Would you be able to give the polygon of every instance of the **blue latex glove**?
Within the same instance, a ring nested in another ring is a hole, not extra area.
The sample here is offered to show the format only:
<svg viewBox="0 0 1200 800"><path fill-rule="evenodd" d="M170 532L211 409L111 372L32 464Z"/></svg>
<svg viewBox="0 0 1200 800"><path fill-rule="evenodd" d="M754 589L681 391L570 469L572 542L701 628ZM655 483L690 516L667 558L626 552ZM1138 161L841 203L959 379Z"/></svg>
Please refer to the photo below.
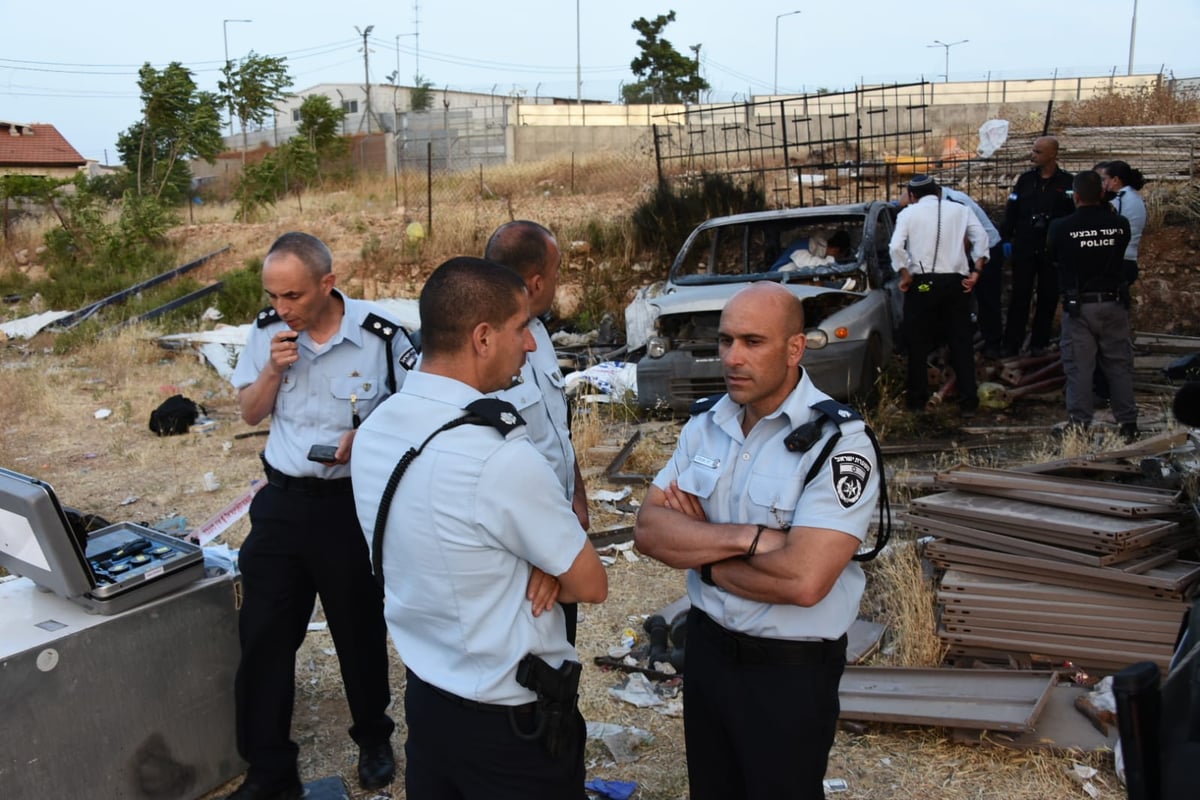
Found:
<svg viewBox="0 0 1200 800"><path fill-rule="evenodd" d="M1008 241L1004 241L1002 244L1002 249L1004 258L1008 259L1012 257L1012 243Z"/></svg>

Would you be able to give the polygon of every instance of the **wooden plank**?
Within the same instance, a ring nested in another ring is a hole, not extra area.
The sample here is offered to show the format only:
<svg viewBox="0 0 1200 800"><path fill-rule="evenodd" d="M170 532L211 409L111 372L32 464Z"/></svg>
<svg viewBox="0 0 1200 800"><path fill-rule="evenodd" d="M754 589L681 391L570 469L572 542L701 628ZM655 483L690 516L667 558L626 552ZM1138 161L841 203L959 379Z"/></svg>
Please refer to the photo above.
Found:
<svg viewBox="0 0 1200 800"><path fill-rule="evenodd" d="M1173 649L1168 646L1155 647L1143 645L1127 649L1108 647L1089 639L1071 640L1067 637L1047 637L1033 641L1039 634L1024 635L1016 631L1005 634L999 633L992 635L954 634L939 628L938 637L952 646L962 645L987 647L994 649L1035 653L1087 665L1095 658L1107 664L1127 666L1142 660L1153 661L1165 670L1169 665Z"/></svg>
<svg viewBox="0 0 1200 800"><path fill-rule="evenodd" d="M926 549L931 556L935 553L947 560L998 566L1008 569L1020 568L1033 572L1054 575L1061 574L1072 577L1095 580L1097 584L1110 587L1118 584L1140 586L1174 592L1179 592L1200 578L1200 563L1175 560L1170 564L1148 570L1140 574L1130 574L1117 569L1105 567L1100 568L1059 562L1035 557L1007 554L950 544L939 540L932 543Z"/></svg>
<svg viewBox="0 0 1200 800"><path fill-rule="evenodd" d="M1044 583L1054 583L1061 587L1069 587L1080 590L1095 589L1097 581L1091 578L1078 578L1067 574L1050 575L1026 570L997 566L956 562L930 554L929 559L936 566L942 569L973 573L986 576ZM1185 593L1179 591L1170 591L1148 586L1114 584L1104 586L1109 593L1127 595L1134 599L1172 601L1183 602Z"/></svg>
<svg viewBox="0 0 1200 800"><path fill-rule="evenodd" d="M969 487L980 486L1068 493L1102 494L1109 498L1148 503L1157 502L1169 505L1178 505L1182 491L1148 487L1130 486L1121 484L1055 476L1035 476L1014 470L998 469L960 465L951 469L937 472L936 477L940 480L957 483Z"/></svg>
<svg viewBox="0 0 1200 800"><path fill-rule="evenodd" d="M1064 613L1086 613L1093 610L1111 617L1127 616L1136 619L1181 621L1189 605L1182 602L1146 598L1140 599L1104 591L1074 589L1048 583L992 577L952 570L943 575L937 597L940 602L969 604L973 606L1037 610L1051 607Z"/></svg>
<svg viewBox="0 0 1200 800"><path fill-rule="evenodd" d="M911 504L914 508L934 514L942 513L1041 529L1049 529L1091 537L1119 540L1161 525L1165 521L1153 519L1127 520L1094 513L1085 513L1017 500L1010 500L954 490L914 499Z"/></svg>
<svg viewBox="0 0 1200 800"><path fill-rule="evenodd" d="M1142 550L1170 536L1178 530L1177 523L1158 520L1156 525L1149 525L1139 532L1123 538L1094 537L1090 534L1047 528L1039 528L1030 525L978 518L971 515L942 510L932 513L918 507L905 514L905 524L916 529L924 527L932 528L946 524L1067 548L1089 553L1118 554L1131 550Z"/></svg>
<svg viewBox="0 0 1200 800"><path fill-rule="evenodd" d="M908 515L903 518L915 530L932 533L946 539L1000 552L1024 554L1100 567L1137 558L1147 553L1144 549L1104 554L1091 553L968 527L941 520ZM1165 550L1166 561L1174 560L1176 553L1171 550Z"/></svg>
<svg viewBox="0 0 1200 800"><path fill-rule="evenodd" d="M966 614L942 613L941 624L947 631L957 633L973 633L1015 630L1032 633L1065 636L1091 637L1096 643L1103 641L1128 641L1173 646L1178 634L1178 626L1169 627L1165 630L1153 628L1149 624L1139 627L1120 628L1106 620L1094 618L1082 618L1073 620L1053 619L1046 621L1036 621L1019 614L1013 615L1002 612Z"/></svg>
<svg viewBox="0 0 1200 800"><path fill-rule="evenodd" d="M1000 730L1029 731L1058 676L1053 672L990 670L920 669L871 667L847 667L840 683L841 718L846 719Z"/></svg>

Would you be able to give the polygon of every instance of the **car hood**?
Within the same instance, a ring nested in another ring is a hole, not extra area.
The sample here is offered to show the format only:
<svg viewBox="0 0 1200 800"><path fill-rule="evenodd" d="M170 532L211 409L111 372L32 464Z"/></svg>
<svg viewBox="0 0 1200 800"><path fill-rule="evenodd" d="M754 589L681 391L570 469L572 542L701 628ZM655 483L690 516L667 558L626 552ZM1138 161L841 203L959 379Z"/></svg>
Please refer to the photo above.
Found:
<svg viewBox="0 0 1200 800"><path fill-rule="evenodd" d="M667 291L649 300L649 304L657 310L659 316L719 310L723 308L725 303L739 290L750 284L746 282L734 284L716 284L689 286ZM786 288L802 300L831 293L850 294L861 297L862 293L852 292L842 292L841 290L806 284L784 284Z"/></svg>

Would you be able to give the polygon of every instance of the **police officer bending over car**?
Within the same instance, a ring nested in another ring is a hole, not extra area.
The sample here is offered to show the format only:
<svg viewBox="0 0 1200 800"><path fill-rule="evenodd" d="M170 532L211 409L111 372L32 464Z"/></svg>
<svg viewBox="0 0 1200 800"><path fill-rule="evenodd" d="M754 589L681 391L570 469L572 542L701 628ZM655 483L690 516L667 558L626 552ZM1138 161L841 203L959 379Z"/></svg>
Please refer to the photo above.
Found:
<svg viewBox="0 0 1200 800"><path fill-rule="evenodd" d="M336 289L330 251L318 238L294 231L277 238L263 262L262 281L273 307L261 311L232 377L243 418L252 425L272 416L263 460L268 484L257 494L250 507L251 530L238 556L245 594L240 614L241 659L236 678L238 748L249 765L248 776L230 800L290 800L301 796L296 744L289 739L295 687L294 660L319 594L336 648L353 724L349 734L359 746L358 780L363 789L378 790L394 780L394 762L390 739L395 724L385 713L390 701L387 646L381 592L371 579L369 555L357 525L348 467L357 426L393 391L417 356L402 328L376 305L346 297Z"/></svg>
<svg viewBox="0 0 1200 800"><path fill-rule="evenodd" d="M865 582L863 570L854 560L881 492L881 465L861 417L814 387L800 365L806 343L801 301L779 284L757 283L738 292L725 306L719 322L719 348L728 394L701 406L682 431L676 451L648 491L635 528L637 549L671 566L686 570L690 602L683 712L691 800L823 798L822 783L839 713L838 686L844 668L848 628L856 617Z"/></svg>
<svg viewBox="0 0 1200 800"><path fill-rule="evenodd" d="M607 577L552 468L530 442L518 412L508 403L484 395L510 386L535 346L530 331L530 299L522 278L510 270L482 259L462 257L449 260L432 273L419 298L424 355L416 371L409 374L402 389L364 423L357 440L352 476L359 517L371 545L376 577L384 581L385 615L393 641L408 670L406 692L406 796L411 800L431 798L583 799L585 725L575 705L579 668L576 652L566 639L563 613L556 601L601 603L607 595Z"/></svg>

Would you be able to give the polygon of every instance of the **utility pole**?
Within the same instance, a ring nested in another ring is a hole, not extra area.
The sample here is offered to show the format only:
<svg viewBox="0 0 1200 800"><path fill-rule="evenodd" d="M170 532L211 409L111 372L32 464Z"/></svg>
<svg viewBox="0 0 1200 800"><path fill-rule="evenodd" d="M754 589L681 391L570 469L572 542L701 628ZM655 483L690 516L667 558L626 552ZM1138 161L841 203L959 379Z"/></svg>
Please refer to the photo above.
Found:
<svg viewBox="0 0 1200 800"><path fill-rule="evenodd" d="M580 35L580 1L576 0L576 20L577 70L577 104L582 105L581 56L580 44L581 40Z"/></svg>
<svg viewBox="0 0 1200 800"><path fill-rule="evenodd" d="M1137 0L1134 0L1131 26L1127 75L1133 75L1134 63L1134 55L1136 32L1137 10Z"/></svg>
<svg viewBox="0 0 1200 800"><path fill-rule="evenodd" d="M369 66L369 57L368 38L373 29L373 25L368 25L365 30L361 30L355 25L355 30L363 38L364 70L364 86L366 98L366 120L367 134L371 134L371 120L372 110L370 89Z"/></svg>

